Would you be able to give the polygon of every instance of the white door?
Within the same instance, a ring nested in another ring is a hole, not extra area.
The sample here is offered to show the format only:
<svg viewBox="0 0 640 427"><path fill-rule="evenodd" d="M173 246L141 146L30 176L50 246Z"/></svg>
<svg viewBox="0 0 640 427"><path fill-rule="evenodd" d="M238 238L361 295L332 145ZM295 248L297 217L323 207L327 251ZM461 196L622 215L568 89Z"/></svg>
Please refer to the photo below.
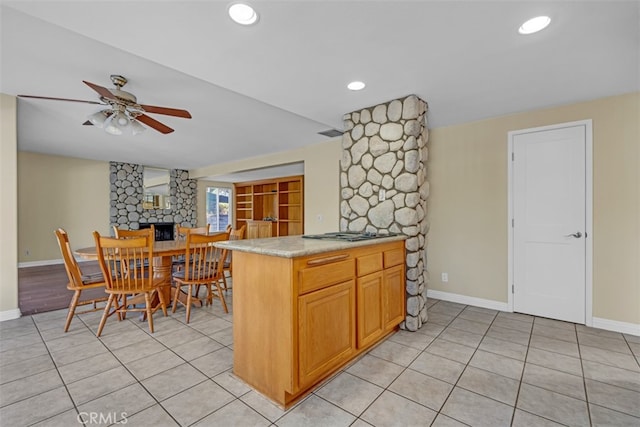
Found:
<svg viewBox="0 0 640 427"><path fill-rule="evenodd" d="M586 126L582 124L551 129L531 130L525 133L512 135L512 150L513 256L513 311L585 324L586 266L586 241L587 235L586 212L587 191L586 178Z"/></svg>

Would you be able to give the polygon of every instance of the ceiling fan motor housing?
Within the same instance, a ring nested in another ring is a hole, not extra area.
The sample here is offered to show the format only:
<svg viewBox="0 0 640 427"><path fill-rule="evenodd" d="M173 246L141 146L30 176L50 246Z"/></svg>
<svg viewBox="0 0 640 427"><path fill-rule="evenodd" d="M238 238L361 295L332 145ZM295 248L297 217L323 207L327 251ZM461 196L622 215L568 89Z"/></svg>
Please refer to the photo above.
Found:
<svg viewBox="0 0 640 427"><path fill-rule="evenodd" d="M119 100L128 105L129 104L136 104L137 102L137 98L132 94L128 92L118 89L110 89L110 92Z"/></svg>

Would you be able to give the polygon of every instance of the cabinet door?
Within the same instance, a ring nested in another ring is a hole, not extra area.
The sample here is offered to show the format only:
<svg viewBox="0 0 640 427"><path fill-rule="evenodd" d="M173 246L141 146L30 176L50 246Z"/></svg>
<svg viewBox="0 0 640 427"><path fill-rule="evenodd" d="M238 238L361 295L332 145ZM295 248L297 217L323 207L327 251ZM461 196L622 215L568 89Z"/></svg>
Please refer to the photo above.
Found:
<svg viewBox="0 0 640 427"><path fill-rule="evenodd" d="M339 364L350 358L355 351L355 282L351 280L336 285L300 296L298 300L299 320L299 384L301 388L315 381Z"/></svg>
<svg viewBox="0 0 640 427"><path fill-rule="evenodd" d="M383 290L384 294L384 324L386 330L391 329L400 323L405 317L405 292L404 265L399 265L384 270Z"/></svg>
<svg viewBox="0 0 640 427"><path fill-rule="evenodd" d="M384 330L383 309L384 302L383 297L383 274L381 271L361 277L357 279L357 302L358 330L357 338L358 342L358 347L361 348L377 340Z"/></svg>
<svg viewBox="0 0 640 427"><path fill-rule="evenodd" d="M246 238L251 239L272 237L272 223L268 221L247 221Z"/></svg>

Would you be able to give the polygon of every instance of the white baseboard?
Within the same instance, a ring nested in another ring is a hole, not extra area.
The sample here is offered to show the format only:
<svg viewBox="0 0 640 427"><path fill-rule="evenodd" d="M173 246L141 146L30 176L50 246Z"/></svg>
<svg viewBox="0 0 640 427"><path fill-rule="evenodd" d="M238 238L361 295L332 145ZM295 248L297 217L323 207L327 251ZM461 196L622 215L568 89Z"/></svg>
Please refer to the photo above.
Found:
<svg viewBox="0 0 640 427"><path fill-rule="evenodd" d="M0 322L10 320L16 319L21 317L21 313L19 309L14 309L10 310L0 311Z"/></svg>
<svg viewBox="0 0 640 427"><path fill-rule="evenodd" d="M463 295L440 291L434 290L427 290L427 297L456 303L502 311L508 311L508 304L506 303Z"/></svg>
<svg viewBox="0 0 640 427"><path fill-rule="evenodd" d="M18 263L18 268L43 266L52 265L63 264L63 260L61 259L54 259L52 260L44 260L38 261L24 262Z"/></svg>
<svg viewBox="0 0 640 427"><path fill-rule="evenodd" d="M29 267L34 267L52 265L56 265L64 263L63 259L54 259L50 260L45 260L28 262L24 262L18 263L18 268ZM97 260L85 259L82 258L78 259L75 260L79 263L89 262L93 261L95 262Z"/></svg>
<svg viewBox="0 0 640 427"><path fill-rule="evenodd" d="M595 328L618 332L638 336L640 336L640 324L636 324L625 322L616 321L602 318L593 317L592 320L593 324L591 325Z"/></svg>
<svg viewBox="0 0 640 427"><path fill-rule="evenodd" d="M502 311L509 312L508 304L490 300L451 293L434 290L427 290L427 297L441 300L451 302ZM602 318L592 317L592 327L631 335L640 336L640 324L616 321Z"/></svg>

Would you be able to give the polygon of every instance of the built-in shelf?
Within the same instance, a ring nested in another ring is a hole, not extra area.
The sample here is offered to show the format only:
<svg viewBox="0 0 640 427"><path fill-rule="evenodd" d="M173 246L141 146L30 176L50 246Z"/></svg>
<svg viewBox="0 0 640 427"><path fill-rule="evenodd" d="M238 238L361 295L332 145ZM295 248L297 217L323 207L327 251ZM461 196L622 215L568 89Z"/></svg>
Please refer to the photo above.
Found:
<svg viewBox="0 0 640 427"><path fill-rule="evenodd" d="M292 176L267 180L238 183L234 183L235 191L235 201L234 205L236 228L248 224L249 221L267 221L271 223L272 231L271 236L277 236L298 235L303 234L304 228L303 201L303 176Z"/></svg>

